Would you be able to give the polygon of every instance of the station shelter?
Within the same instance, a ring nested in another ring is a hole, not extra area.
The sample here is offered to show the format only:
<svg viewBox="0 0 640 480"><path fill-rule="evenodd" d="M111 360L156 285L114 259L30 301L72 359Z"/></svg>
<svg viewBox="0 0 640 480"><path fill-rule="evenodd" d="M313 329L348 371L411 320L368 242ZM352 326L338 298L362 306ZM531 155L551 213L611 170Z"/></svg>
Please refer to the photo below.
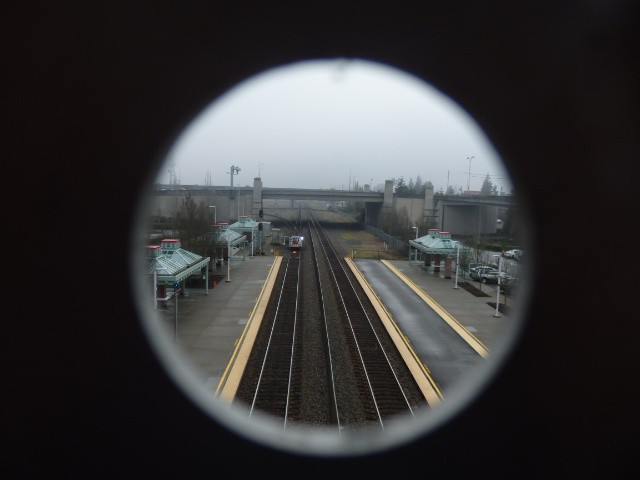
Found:
<svg viewBox="0 0 640 480"><path fill-rule="evenodd" d="M246 249L247 237L234 229L226 223L219 223L218 226L222 228L216 238L215 247L216 266L222 265L226 262L240 260L244 260L246 256Z"/></svg>
<svg viewBox="0 0 640 480"><path fill-rule="evenodd" d="M246 240L249 245L247 246L247 250L251 252L251 255L258 254L263 254L265 246L269 240L272 232L271 227L271 222L259 221L254 220L246 216L240 216L239 220L233 224L229 225L229 229L246 236Z"/></svg>
<svg viewBox="0 0 640 480"><path fill-rule="evenodd" d="M409 241L410 248L409 257L409 261L417 261L421 263L423 268L428 270L432 268L434 273L439 273L443 260L445 269L444 274L445 278L451 278L453 258L456 257L459 248L461 247L460 242L452 239L450 233L433 228L435 229L429 229L425 236Z"/></svg>
<svg viewBox="0 0 640 480"><path fill-rule="evenodd" d="M186 294L186 279L196 276L204 280L205 290L208 295L209 274L208 267L211 257L204 257L181 248L181 239L163 239L160 244L147 246L146 269L148 275L153 284L154 301L156 305L160 302L166 302L180 293Z"/></svg>

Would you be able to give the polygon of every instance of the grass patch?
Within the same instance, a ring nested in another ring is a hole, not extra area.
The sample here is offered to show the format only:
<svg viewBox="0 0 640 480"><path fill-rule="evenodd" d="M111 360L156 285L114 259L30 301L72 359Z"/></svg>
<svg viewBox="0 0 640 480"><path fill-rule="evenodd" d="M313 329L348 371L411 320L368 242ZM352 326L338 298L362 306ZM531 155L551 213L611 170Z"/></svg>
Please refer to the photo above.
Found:
<svg viewBox="0 0 640 480"><path fill-rule="evenodd" d="M353 242L358 240L358 238L350 232L341 232L340 234L340 238L345 241Z"/></svg>

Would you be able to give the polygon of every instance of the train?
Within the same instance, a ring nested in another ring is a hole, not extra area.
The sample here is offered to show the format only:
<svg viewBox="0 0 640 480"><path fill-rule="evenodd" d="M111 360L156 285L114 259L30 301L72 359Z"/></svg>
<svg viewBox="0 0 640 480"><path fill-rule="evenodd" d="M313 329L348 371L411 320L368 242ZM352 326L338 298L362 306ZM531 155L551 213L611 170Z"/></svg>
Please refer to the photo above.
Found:
<svg viewBox="0 0 640 480"><path fill-rule="evenodd" d="M299 251L302 249L304 237L297 235L292 235L294 236L289 236L284 238L284 244L287 246L290 251L295 251L293 252Z"/></svg>

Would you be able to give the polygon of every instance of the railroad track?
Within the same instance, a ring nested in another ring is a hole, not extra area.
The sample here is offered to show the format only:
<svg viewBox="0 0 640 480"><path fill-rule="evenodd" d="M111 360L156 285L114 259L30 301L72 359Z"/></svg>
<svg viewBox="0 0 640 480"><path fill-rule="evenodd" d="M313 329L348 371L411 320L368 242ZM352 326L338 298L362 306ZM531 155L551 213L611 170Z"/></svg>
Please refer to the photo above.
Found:
<svg viewBox="0 0 640 480"><path fill-rule="evenodd" d="M374 425L383 430L387 421L398 415L413 415L416 408L427 406L425 399L371 304L343 260L336 252L321 224L308 213L306 220L299 216L296 229L305 236L305 246L299 253L290 253L281 268L259 332L239 386L234 401L249 406L249 415L268 415L282 422L284 428L293 423L334 427L338 432Z"/></svg>

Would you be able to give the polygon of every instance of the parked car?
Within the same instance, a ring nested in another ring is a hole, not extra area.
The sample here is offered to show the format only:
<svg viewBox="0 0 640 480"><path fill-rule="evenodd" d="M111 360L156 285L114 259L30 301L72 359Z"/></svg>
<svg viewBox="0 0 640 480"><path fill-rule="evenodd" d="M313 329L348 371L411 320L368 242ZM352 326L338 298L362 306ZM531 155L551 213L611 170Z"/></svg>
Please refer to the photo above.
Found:
<svg viewBox="0 0 640 480"><path fill-rule="evenodd" d="M500 278L500 283L511 283L515 278L503 272L493 271L488 271L480 274L480 281L485 284L489 283L496 284L498 283L498 278Z"/></svg>
<svg viewBox="0 0 640 480"><path fill-rule="evenodd" d="M513 258L517 260L521 260L524 254L524 251L520 249L513 249L511 250L505 251L503 254L504 257L509 258Z"/></svg>
<svg viewBox="0 0 640 480"><path fill-rule="evenodd" d="M469 270L469 274L472 279L476 280L480 280L482 275L486 273L490 273L493 272L498 273L498 270L492 267L485 266L483 267L478 267L472 268Z"/></svg>

